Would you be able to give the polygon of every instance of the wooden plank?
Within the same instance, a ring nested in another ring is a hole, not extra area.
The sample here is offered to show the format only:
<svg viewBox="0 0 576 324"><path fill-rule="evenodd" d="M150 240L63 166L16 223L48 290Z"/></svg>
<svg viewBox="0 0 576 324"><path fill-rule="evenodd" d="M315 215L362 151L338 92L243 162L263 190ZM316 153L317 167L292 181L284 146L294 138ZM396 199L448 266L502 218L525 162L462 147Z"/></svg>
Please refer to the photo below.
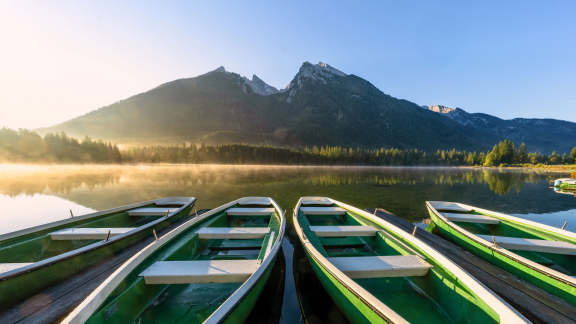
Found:
<svg viewBox="0 0 576 324"><path fill-rule="evenodd" d="M248 197L246 198L241 199L238 201L238 205L243 206L249 205L266 206L271 206L271 202L269 198L263 197Z"/></svg>
<svg viewBox="0 0 576 324"><path fill-rule="evenodd" d="M329 199L324 197L306 197L302 199L301 205L305 206L308 205L315 205L332 206L333 202Z"/></svg>
<svg viewBox="0 0 576 324"><path fill-rule="evenodd" d="M462 212L471 212L474 210L456 203L450 202L437 201L433 201L432 203L431 201L432 206L437 210L451 211Z"/></svg>
<svg viewBox="0 0 576 324"><path fill-rule="evenodd" d="M440 213L444 216L450 221L459 222L475 223L488 224L499 224L500 220L495 218L483 215L471 214L466 214L446 213Z"/></svg>
<svg viewBox="0 0 576 324"><path fill-rule="evenodd" d="M186 204L186 202L178 201L162 200L164 201L156 201L154 204L157 206L163 207L164 206L178 206L178 205L182 206L182 205Z"/></svg>
<svg viewBox="0 0 576 324"><path fill-rule="evenodd" d="M351 278L370 278L393 277L420 276L426 275L432 266L425 261L420 257L416 255L394 255L392 256L372 256L350 257L336 257L328 258L329 261Z"/></svg>
<svg viewBox="0 0 576 324"><path fill-rule="evenodd" d="M56 231L49 234L52 240L102 240L111 237L120 235L128 232L136 228L130 227L132 228L69 228Z"/></svg>
<svg viewBox="0 0 576 324"><path fill-rule="evenodd" d="M227 215L234 216L267 216L272 214L275 212L274 208L231 208L227 210L226 211Z"/></svg>
<svg viewBox="0 0 576 324"><path fill-rule="evenodd" d="M503 298L530 320L535 323L573 323L576 316L576 307L557 297L519 278L481 258L477 257L461 247L441 237L418 228L415 232L415 236L451 259ZM391 223L409 232L413 231L414 225L382 208L368 210L368 212L373 213Z"/></svg>
<svg viewBox="0 0 576 324"><path fill-rule="evenodd" d="M165 216L177 209L177 208L151 207L144 207L142 208L133 209L128 211L127 211L130 216Z"/></svg>
<svg viewBox="0 0 576 324"><path fill-rule="evenodd" d="M477 235L480 237L490 242L496 241L497 245L503 248L512 250L527 251L548 253L570 255L576 255L576 245L572 244L568 242L547 240L522 238L498 236L482 235Z"/></svg>
<svg viewBox="0 0 576 324"><path fill-rule="evenodd" d="M33 263L0 263L0 273L6 272L19 268L32 264Z"/></svg>
<svg viewBox="0 0 576 324"><path fill-rule="evenodd" d="M301 207L300 209L304 214L309 215L344 215L346 212L346 210L342 208L338 207Z"/></svg>
<svg viewBox="0 0 576 324"><path fill-rule="evenodd" d="M270 231L270 227L205 227L198 230L197 234L200 239L253 239L264 238Z"/></svg>
<svg viewBox="0 0 576 324"><path fill-rule="evenodd" d="M146 284L181 284L204 283L217 283L242 282L249 278L257 269L259 264L259 260L196 260L192 261L162 261L156 262L139 275L145 278Z"/></svg>
<svg viewBox="0 0 576 324"><path fill-rule="evenodd" d="M378 231L375 227L371 226L309 226L310 230L314 232L317 236L322 237L335 237L358 236L375 236Z"/></svg>

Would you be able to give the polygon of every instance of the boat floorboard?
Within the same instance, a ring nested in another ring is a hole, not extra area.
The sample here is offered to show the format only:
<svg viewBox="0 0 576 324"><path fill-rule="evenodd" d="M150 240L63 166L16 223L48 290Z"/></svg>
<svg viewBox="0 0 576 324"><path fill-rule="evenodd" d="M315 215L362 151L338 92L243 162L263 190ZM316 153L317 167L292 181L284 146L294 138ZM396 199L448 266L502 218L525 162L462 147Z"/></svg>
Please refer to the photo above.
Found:
<svg viewBox="0 0 576 324"><path fill-rule="evenodd" d="M576 307L557 297L550 294L543 290L528 283L480 258L451 242L437 235L428 232L418 227L415 232L415 236L448 257L504 299L534 323L575 323L576 315ZM415 225L383 209L376 209L376 215L385 220L409 232L413 232ZM374 209L369 209L369 213L374 213Z"/></svg>
<svg viewBox="0 0 576 324"><path fill-rule="evenodd" d="M29 298L18 304L7 309L0 310L0 323L49 323L56 322L61 319L82 301L86 297L125 261L154 240L154 237L149 237L105 260L68 279L57 284ZM179 220L157 234L160 236L164 234L193 217L193 215ZM206 209L198 211L198 215L209 210Z"/></svg>

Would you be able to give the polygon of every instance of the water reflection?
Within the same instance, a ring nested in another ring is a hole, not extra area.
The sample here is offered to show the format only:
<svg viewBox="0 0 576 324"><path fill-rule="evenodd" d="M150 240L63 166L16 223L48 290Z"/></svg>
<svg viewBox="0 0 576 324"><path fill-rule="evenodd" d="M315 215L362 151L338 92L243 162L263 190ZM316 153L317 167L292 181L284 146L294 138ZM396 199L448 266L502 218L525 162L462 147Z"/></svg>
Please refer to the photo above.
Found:
<svg viewBox="0 0 576 324"><path fill-rule="evenodd" d="M458 201L531 219L559 227L567 220L570 228L576 225L576 199L569 195L559 195L549 188L549 183L557 174L508 170L491 170L467 168L331 167L291 167L204 165L70 166L0 166L0 233L14 229L10 225L25 227L48 222L69 215L68 209L74 209L74 213L105 209L133 202L169 196L194 196L198 198L197 208L212 208L242 196L272 196L287 212L287 241L284 245L287 266L293 265L293 276L286 270L286 280L296 276L296 282L285 282L282 308L280 318L283 322L301 321L298 304L303 307L307 322L342 322L342 316L327 296L312 273L291 225L291 211L300 196L311 195L329 196L362 208L382 207L412 222L427 218L424 200ZM270 289L272 295L265 298L275 299L278 290ZM262 312L269 311L264 306Z"/></svg>

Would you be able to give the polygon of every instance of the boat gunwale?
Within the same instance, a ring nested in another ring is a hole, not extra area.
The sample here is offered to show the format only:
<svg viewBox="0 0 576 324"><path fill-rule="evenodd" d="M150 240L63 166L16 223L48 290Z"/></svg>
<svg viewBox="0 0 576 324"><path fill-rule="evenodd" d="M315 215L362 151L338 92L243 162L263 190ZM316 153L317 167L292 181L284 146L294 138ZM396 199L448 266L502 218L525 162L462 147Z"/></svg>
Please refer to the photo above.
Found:
<svg viewBox="0 0 576 324"><path fill-rule="evenodd" d="M123 234L110 237L108 240L101 240L39 261L6 272L0 273L0 282L60 262L114 243L130 237L146 230L173 217L194 204L198 200L194 197L166 197L169 198L186 198L187 202L180 207L172 211L165 216L160 217ZM151 204L161 200L167 199L165 198L158 199L130 204L102 211L92 213L68 219L53 222L10 233L0 236L0 241L15 238L19 236L31 234L35 232L46 230L50 228L75 222L80 220L84 220L106 215L125 211L131 209ZM12 235L18 233L20 235Z"/></svg>
<svg viewBox="0 0 576 324"><path fill-rule="evenodd" d="M576 287L576 278L570 276L546 266L537 263L527 258L521 256L509 250L499 246L494 246L494 244L465 229L444 217L437 209L432 206L433 201L426 201L426 206L438 217L449 226L461 234L481 245L489 249L496 251L511 260L529 268L537 271L571 286ZM456 204L468 207L475 211L488 214L497 218L514 223L519 223L531 227L541 228L545 230L553 229L553 232L566 232L571 235L565 235L576 239L576 233L571 232L543 224L531 221L489 210L484 209L461 203ZM558 234L566 234L562 233L555 233Z"/></svg>
<svg viewBox="0 0 576 324"><path fill-rule="evenodd" d="M269 198L271 204L279 214L280 220L278 235L274 244L270 250L265 256L258 268L247 280L243 282L241 286L235 290L233 294L212 313L203 323L219 323L223 321L225 317L232 313L236 306L247 296L250 291L260 280L263 274L267 271L271 264L275 259L280 249L284 235L286 223L286 218L283 211L277 203L273 199ZM237 200L241 200L247 198L255 198L253 197L244 197Z"/></svg>
<svg viewBox="0 0 576 324"><path fill-rule="evenodd" d="M358 208L336 200L328 198L335 204L375 223L382 228L381 231L387 232L397 240L404 244L406 243L400 239L391 234L396 234L406 241L410 241L419 247L429 258L433 259L446 271L454 276L475 295L479 298L498 315L500 323L517 322L525 321L523 322L530 323L524 316L475 278L455 263L416 237L383 219ZM298 235L307 251L311 253L324 269L332 268L331 272L337 280L344 284L346 288L363 301L367 301L354 290L358 287L360 292L368 294L371 301L378 301L373 305L367 304L370 308L380 314L381 312L377 310L376 305L380 304L405 321L403 318L339 270L322 255L306 237L301 228L297 220L298 216L298 211L302 197L296 206L294 212L294 224Z"/></svg>
<svg viewBox="0 0 576 324"><path fill-rule="evenodd" d="M173 239L190 228L237 204L243 197L220 206L187 221L149 244L127 260L109 276L95 289L73 310L60 322L63 323L85 323L92 315L104 302L107 298L118 286L130 274L144 261L155 252L159 249L163 247ZM276 244L271 252L253 274L206 319L206 321L216 322L220 321L231 312L235 309L234 308L258 281L278 252L283 236L278 236ZM285 218L280 208L274 200L269 198L271 203L279 214L282 224L279 230L283 235L285 227ZM243 287L243 294L239 295L235 294ZM247 285L245 284L256 275L255 279ZM265 261L267 261L266 267L263 267ZM218 312L217 317L213 317L216 312ZM223 307L226 303L227 307Z"/></svg>

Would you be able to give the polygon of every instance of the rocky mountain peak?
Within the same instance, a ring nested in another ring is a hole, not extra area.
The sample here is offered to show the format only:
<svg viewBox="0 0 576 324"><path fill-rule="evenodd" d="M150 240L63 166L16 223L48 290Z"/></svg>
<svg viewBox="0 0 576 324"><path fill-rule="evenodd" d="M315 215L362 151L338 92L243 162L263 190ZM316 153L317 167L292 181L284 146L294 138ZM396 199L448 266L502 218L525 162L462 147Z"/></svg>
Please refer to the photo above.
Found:
<svg viewBox="0 0 576 324"><path fill-rule="evenodd" d="M432 106L427 106L428 109L434 112L440 113L443 114L447 114L452 112L460 108L453 108L441 105L430 105Z"/></svg>
<svg viewBox="0 0 576 324"><path fill-rule="evenodd" d="M298 72L290 83L283 91L288 92L288 96L287 101L290 102L299 90L303 87L305 83L310 81L314 82L318 82L325 85L336 79L348 76L345 73L333 67L326 63L320 62L317 64L313 64L307 61L303 63Z"/></svg>
<svg viewBox="0 0 576 324"><path fill-rule="evenodd" d="M257 76L253 74L252 79L249 79L245 77L243 77L245 84L248 85L253 92L260 95L266 96L278 93L280 91L279 90L272 86L268 84Z"/></svg>

